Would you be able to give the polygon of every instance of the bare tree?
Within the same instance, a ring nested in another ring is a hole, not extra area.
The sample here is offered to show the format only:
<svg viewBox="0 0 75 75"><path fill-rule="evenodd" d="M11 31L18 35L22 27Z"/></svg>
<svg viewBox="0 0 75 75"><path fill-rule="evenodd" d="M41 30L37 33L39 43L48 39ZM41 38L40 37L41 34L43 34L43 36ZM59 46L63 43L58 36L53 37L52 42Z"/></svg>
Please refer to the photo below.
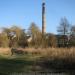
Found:
<svg viewBox="0 0 75 75"><path fill-rule="evenodd" d="M57 30L60 36L61 35L63 39L63 46L67 45L66 44L67 39L65 38L69 36L67 36L69 32L69 27L70 25L67 19L64 17L65 18L61 18L60 24Z"/></svg>

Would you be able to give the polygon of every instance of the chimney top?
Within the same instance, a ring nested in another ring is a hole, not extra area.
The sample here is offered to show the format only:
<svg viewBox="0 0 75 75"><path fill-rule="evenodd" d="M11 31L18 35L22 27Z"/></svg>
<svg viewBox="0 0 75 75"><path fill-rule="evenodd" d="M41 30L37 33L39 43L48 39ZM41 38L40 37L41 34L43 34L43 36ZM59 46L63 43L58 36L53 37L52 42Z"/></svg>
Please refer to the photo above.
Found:
<svg viewBox="0 0 75 75"><path fill-rule="evenodd" d="M45 2L43 2L43 6L45 6Z"/></svg>

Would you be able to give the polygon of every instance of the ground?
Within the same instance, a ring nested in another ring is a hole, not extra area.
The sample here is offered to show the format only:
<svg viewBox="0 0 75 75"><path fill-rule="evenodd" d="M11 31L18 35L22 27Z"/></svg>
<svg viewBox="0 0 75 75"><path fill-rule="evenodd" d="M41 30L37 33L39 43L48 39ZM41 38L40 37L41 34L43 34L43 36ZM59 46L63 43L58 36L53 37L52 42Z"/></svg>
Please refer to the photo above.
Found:
<svg viewBox="0 0 75 75"><path fill-rule="evenodd" d="M26 55L21 55L15 54L11 56L9 53L9 55L5 54L7 55L1 54L0 55L0 75L7 75L11 73L15 73L30 72L53 72L57 73L55 72L60 73L64 73L71 74L71 75L75 73L74 70L75 72L75 59L74 61L75 57L74 58L75 54L75 51L71 49L72 50L65 49L65 50L63 49L60 49L64 51L61 51L61 52L60 54L59 50L56 50L57 53L55 53L55 49L52 49L52 52L50 48L50 51L46 49L46 52L44 53L39 53L38 51L38 53L34 51L30 53L24 54ZM57 56L59 55L61 54L61 56ZM45 50L41 51L44 52L44 51ZM47 52L48 54L45 53ZM65 51L66 50L68 51L66 51ZM74 54L71 54L72 53Z"/></svg>

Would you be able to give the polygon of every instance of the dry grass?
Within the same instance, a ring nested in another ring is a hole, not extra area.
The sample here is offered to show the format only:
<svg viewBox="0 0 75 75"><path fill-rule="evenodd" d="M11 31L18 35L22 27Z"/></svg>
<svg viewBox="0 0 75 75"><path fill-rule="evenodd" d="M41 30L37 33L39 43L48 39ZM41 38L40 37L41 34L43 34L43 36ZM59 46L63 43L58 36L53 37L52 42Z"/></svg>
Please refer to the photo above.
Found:
<svg viewBox="0 0 75 75"><path fill-rule="evenodd" d="M19 48L26 52L33 55L37 55L50 58L60 58L58 59L62 58L63 59L64 58L75 59L75 48L48 48L44 49L40 48L37 49L33 48L24 48L26 49ZM9 48L0 48L0 54L8 55L11 54L11 49Z"/></svg>
<svg viewBox="0 0 75 75"><path fill-rule="evenodd" d="M2 54L7 55L11 53L10 48L0 48L0 54Z"/></svg>
<svg viewBox="0 0 75 75"><path fill-rule="evenodd" d="M70 59L75 59L75 48L50 48L42 49L40 48L36 49L32 48L29 48L25 49L25 51L29 51L28 52L36 55L37 54L38 54L45 57L51 58L55 58L62 59L60 58L65 59L67 59L65 58Z"/></svg>
<svg viewBox="0 0 75 75"><path fill-rule="evenodd" d="M21 48L17 48L21 50L21 49L29 54L31 55L29 55L25 54L25 55L21 57L22 56L10 56L11 50L10 48L0 48L0 54L5 54L1 57L0 55L0 73L3 73L3 75L10 72L17 72L21 71L19 72L33 71L33 70L38 71L44 71L42 70L46 71L44 70L48 71L47 70L51 72L50 70L52 70L52 73L54 69L54 72L60 71L59 72L63 71L64 73L64 71L67 72L72 72L69 70L71 70L75 71L75 48L43 48L45 49L37 48L39 49L32 48L28 48L23 49ZM8 57L5 55L8 54ZM66 60L63 60L64 59ZM9 67L6 67L7 66Z"/></svg>
<svg viewBox="0 0 75 75"><path fill-rule="evenodd" d="M60 58L64 59L66 58L69 59L74 59L75 57L75 48L69 48L71 49L67 48L51 48L44 50L42 54L46 56L44 57L55 58L62 59ZM42 51L41 50L41 52L42 52Z"/></svg>

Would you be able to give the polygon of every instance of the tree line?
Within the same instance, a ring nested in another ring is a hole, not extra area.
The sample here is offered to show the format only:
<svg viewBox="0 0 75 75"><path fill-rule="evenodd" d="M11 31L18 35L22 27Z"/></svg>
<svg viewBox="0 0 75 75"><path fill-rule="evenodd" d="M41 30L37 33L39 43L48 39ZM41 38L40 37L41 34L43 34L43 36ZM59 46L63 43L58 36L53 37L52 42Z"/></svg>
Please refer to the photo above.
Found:
<svg viewBox="0 0 75 75"><path fill-rule="evenodd" d="M58 34L57 35L52 33L47 33L43 36L42 37L42 33L38 26L34 23L31 23L30 28L29 26L27 33L26 30L21 28L22 27L14 26L13 26L9 28L4 27L0 30L2 30L0 33L0 47L24 47L22 48L29 47L33 47L37 48L40 47L44 48L49 47L70 47L75 46L75 25L71 25L66 18L61 18L59 26L58 25L57 30ZM30 40L30 41L27 40L31 39Z"/></svg>
<svg viewBox="0 0 75 75"><path fill-rule="evenodd" d="M58 37L58 44L64 47L70 47L75 46L75 25L70 24L66 17L62 18L61 17L60 23L57 29L58 33L59 36L60 34L60 37Z"/></svg>

